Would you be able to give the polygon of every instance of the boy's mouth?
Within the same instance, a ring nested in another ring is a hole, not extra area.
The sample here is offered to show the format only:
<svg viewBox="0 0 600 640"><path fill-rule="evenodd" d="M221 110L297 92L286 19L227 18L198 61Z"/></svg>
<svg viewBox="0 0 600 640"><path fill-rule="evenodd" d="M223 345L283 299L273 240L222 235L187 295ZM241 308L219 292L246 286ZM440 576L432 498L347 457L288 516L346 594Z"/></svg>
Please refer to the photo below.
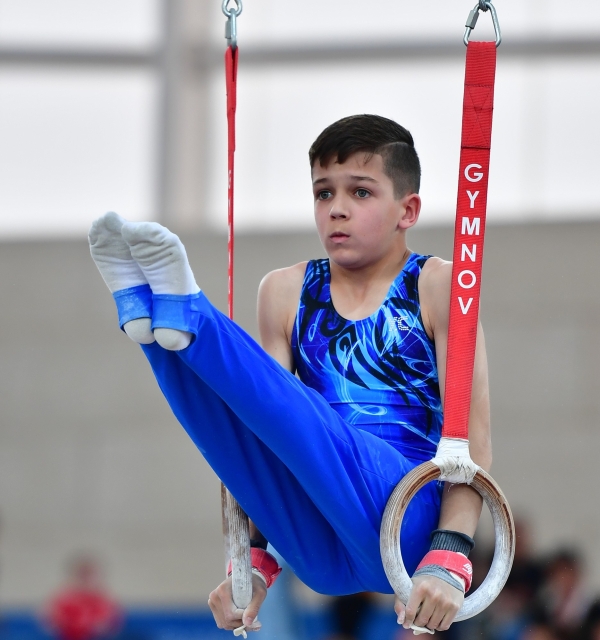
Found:
<svg viewBox="0 0 600 640"><path fill-rule="evenodd" d="M341 242L350 237L349 236L349 235L342 232L334 232L329 236L332 241L337 242Z"/></svg>

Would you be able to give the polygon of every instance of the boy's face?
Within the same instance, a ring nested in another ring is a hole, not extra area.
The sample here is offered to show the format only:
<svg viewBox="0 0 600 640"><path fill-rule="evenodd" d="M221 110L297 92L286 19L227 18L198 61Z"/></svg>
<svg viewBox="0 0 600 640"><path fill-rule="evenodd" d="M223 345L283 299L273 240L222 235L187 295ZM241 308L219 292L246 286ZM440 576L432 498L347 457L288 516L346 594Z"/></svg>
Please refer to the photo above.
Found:
<svg viewBox="0 0 600 640"><path fill-rule="evenodd" d="M393 181L385 174L382 156L377 154L370 156L362 152L351 155L343 165L332 161L325 168L316 162L312 170L316 225L321 241L331 259L342 267L357 268L372 264L396 252L403 243L405 230L416 222L420 206L419 195L409 194L399 199L395 198Z"/></svg>

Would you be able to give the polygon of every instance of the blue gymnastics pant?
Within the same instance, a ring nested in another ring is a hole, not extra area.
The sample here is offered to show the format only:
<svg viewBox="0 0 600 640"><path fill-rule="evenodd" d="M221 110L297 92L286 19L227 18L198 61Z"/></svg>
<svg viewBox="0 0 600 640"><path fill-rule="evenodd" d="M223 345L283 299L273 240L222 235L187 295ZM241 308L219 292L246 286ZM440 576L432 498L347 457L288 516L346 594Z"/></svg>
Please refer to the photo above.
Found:
<svg viewBox="0 0 600 640"><path fill-rule="evenodd" d="M319 593L339 595L362 591L392 592L382 566L379 548L379 529L386 502L399 480L417 465L384 441L345 422L315 390L310 389L268 355L249 335L210 304L202 292L194 296L154 296L153 325L189 330L196 335L190 346L179 352L166 351L156 343L142 347L172 411L216 473L257 526L302 581ZM402 555L410 574L428 550L430 532L437 527L440 504L439 483L430 483L419 492L408 508L401 531Z"/></svg>

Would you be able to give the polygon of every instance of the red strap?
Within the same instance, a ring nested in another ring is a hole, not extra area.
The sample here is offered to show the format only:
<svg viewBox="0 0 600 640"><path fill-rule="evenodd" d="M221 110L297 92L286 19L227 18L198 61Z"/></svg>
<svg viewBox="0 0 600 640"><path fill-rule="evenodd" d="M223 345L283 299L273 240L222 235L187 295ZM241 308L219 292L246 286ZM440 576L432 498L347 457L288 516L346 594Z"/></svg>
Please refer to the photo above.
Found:
<svg viewBox="0 0 600 640"><path fill-rule="evenodd" d="M234 260L234 165L235 143L235 120L237 96L237 83L238 49L230 46L226 49L225 58L227 105L228 137L228 311L229 317L233 319Z"/></svg>
<svg viewBox="0 0 600 640"><path fill-rule="evenodd" d="M276 558L266 551L260 548L251 548L251 558L252 568L260 572L265 579L267 588L272 586L283 569L279 566ZM232 572L232 563L230 559L227 571L227 575L230 576Z"/></svg>
<svg viewBox="0 0 600 640"><path fill-rule="evenodd" d="M470 589L472 581L472 564L466 556L460 553L446 550L434 550L428 552L418 566L417 570L429 565L436 565L444 568L458 575L465 580L465 594Z"/></svg>
<svg viewBox="0 0 600 640"><path fill-rule="evenodd" d="M468 430L476 339L477 333L486 213L496 59L496 47L494 42L469 42L467 49L458 196L454 245L445 390L443 437L468 439Z"/></svg>

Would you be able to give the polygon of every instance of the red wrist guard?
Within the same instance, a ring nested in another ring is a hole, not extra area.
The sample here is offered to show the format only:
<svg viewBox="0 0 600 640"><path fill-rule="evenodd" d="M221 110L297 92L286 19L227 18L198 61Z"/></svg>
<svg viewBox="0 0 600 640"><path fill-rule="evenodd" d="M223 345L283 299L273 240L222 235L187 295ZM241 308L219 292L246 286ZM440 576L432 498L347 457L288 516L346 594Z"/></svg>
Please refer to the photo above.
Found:
<svg viewBox="0 0 600 640"><path fill-rule="evenodd" d="M461 553L443 550L432 550L427 553L417 568L417 570L429 565L435 565L440 566L456 574L465 580L465 592L469 591L472 581L472 564L468 558Z"/></svg>
<svg viewBox="0 0 600 640"><path fill-rule="evenodd" d="M252 568L260 573L265 579L267 588L271 587L282 570L274 556L260 548L254 547L250 549L251 555L251 562ZM232 563L230 559L227 570L227 575L230 576L232 572Z"/></svg>

